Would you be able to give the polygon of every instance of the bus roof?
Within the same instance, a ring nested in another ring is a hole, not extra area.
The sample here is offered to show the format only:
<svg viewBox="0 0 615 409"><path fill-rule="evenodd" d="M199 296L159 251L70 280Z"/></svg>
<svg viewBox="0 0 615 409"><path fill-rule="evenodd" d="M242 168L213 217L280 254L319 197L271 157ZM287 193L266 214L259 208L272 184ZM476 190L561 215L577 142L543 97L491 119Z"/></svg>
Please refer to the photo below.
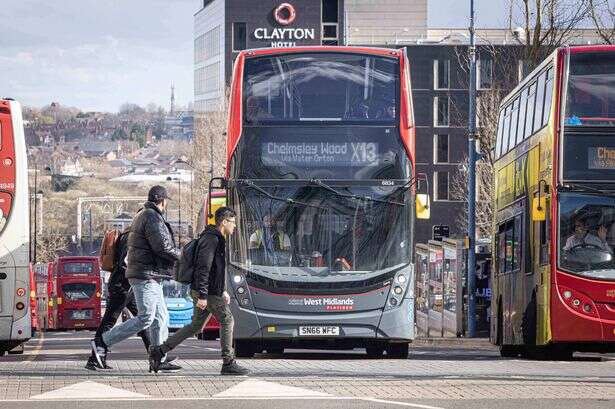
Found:
<svg viewBox="0 0 615 409"><path fill-rule="evenodd" d="M526 85L534 80L535 76L554 60L555 55L559 55L562 56L568 53L572 54L581 53L611 51L615 52L615 45L589 45L585 46L575 46L561 47L555 50L544 59L537 67L524 77L520 83L501 100L500 105L500 110L506 106L518 93L522 89L526 87Z"/></svg>
<svg viewBox="0 0 615 409"><path fill-rule="evenodd" d="M394 49L371 47L334 46L296 46L298 47L263 48L244 50L240 52L240 56L243 55L247 57L286 54L312 52L324 52L347 53L369 54L373 55L395 57L400 57L403 53L404 48Z"/></svg>
<svg viewBox="0 0 615 409"><path fill-rule="evenodd" d="M95 256L60 256L62 257L58 257L57 261L60 262L67 262L78 261L82 262L89 261L98 261L99 257Z"/></svg>

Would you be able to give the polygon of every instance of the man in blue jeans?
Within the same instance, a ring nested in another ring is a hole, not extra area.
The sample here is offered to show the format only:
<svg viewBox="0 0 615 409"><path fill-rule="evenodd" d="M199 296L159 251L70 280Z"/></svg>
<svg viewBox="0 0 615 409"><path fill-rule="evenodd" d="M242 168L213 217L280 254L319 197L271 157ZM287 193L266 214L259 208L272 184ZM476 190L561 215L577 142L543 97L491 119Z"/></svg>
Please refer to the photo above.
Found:
<svg viewBox="0 0 615 409"><path fill-rule="evenodd" d="M134 294L138 312L136 316L118 325L91 341L92 352L96 359L97 366L102 370L107 366L106 360L109 347L132 336L142 330L148 329L151 345L156 346L160 345L168 338L168 313L164 299L161 282L172 277L172 269L175 262L180 257L180 251L175 244L172 229L163 217L169 198L166 189L162 186L153 186L148 193L148 201L144 203L143 211L139 212L133 221L128 238L127 268L125 275L129 282ZM182 368L164 361L163 370L178 370Z"/></svg>

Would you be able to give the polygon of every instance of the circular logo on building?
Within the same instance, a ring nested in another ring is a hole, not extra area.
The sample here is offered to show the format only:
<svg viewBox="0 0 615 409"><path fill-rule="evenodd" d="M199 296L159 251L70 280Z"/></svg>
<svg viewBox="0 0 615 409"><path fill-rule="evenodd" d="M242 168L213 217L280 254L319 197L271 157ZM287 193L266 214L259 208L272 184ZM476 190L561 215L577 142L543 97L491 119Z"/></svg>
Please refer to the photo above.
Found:
<svg viewBox="0 0 615 409"><path fill-rule="evenodd" d="M296 11L293 5L289 3L283 3L276 7L273 12L276 22L282 25L288 25L293 23L296 18Z"/></svg>

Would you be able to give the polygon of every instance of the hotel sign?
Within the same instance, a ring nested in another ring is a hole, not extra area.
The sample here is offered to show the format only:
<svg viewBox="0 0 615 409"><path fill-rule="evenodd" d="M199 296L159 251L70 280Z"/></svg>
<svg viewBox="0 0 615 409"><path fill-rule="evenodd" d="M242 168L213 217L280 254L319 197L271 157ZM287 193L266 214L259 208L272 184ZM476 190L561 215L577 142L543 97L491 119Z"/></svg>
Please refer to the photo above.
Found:
<svg viewBox="0 0 615 409"><path fill-rule="evenodd" d="M297 45L297 41L310 40L315 40L315 28L273 28L259 27L254 30L253 35L255 39L262 41L270 41L270 47L276 48L279 47L293 47ZM292 4L288 3L282 3L273 10L273 16L276 22L282 26L287 26L293 23L297 16L296 10Z"/></svg>

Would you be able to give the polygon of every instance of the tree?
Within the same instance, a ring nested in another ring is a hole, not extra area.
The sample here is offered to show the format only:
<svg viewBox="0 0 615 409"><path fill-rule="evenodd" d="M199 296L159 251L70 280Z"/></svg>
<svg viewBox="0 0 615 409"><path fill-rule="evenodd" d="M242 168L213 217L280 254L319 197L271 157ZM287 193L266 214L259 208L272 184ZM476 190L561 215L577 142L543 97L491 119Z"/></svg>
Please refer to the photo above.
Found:
<svg viewBox="0 0 615 409"><path fill-rule="evenodd" d="M615 2L612 0L589 0L589 17L595 28L597 33L606 44L615 44Z"/></svg>
<svg viewBox="0 0 615 409"><path fill-rule="evenodd" d="M37 262L49 262L54 260L59 254L67 249L69 241L66 235L56 231L49 231L45 233L37 236L36 252L37 258Z"/></svg>
<svg viewBox="0 0 615 409"><path fill-rule="evenodd" d="M218 111L203 113L195 113L195 130L193 142L193 148L189 158L194 170L194 190L193 195L195 203L192 204L195 212L199 210L208 191L209 182L212 177L219 177L224 175L226 163L226 138L227 116L228 98L229 92L227 91L224 103ZM192 217L193 222L196 222L196 213Z"/></svg>
<svg viewBox="0 0 615 409"><path fill-rule="evenodd" d="M513 30L519 42L523 47L523 60L528 64L528 72L538 65L545 57L557 48L568 43L575 36L575 32L587 18L589 9L589 0L510 0L509 27L519 27L522 31Z"/></svg>

